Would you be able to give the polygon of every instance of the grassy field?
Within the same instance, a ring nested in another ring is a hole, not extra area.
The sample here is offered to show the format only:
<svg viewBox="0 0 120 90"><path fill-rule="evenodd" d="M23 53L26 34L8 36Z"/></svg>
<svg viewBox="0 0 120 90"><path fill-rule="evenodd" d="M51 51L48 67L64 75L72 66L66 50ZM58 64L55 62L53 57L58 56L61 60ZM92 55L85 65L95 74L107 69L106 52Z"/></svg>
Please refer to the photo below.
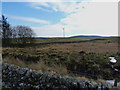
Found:
<svg viewBox="0 0 120 90"><path fill-rule="evenodd" d="M93 39L73 38L69 39L71 38L56 39L38 39L37 38L36 43L44 43L59 42L69 42L82 41L86 41L88 42L74 43L68 43L60 44L58 43L57 45L57 43L53 45L52 43L52 45L50 44L43 47L42 48L38 46L37 49L38 50L45 51L49 51L53 50L51 51L64 52L75 52L84 51L90 53L88 52L92 53L90 52L95 53L114 53L118 52L118 38L114 37L107 37L105 38L101 38L101 40L97 40L91 41L89 41Z"/></svg>
<svg viewBox="0 0 120 90"><path fill-rule="evenodd" d="M114 37L109 37L111 38L94 39L96 40L86 39L79 39L81 38L73 39L36 39L35 45L27 47L3 47L2 50L3 61L23 67L25 67L38 70L46 71L52 73L58 73L62 75L72 75L68 72L72 71L70 72L76 71L74 72L79 72L81 77L86 77L90 75L102 77L104 79L111 79L115 77L110 69L110 67L108 57L113 56L118 60L118 63L114 66L120 69L120 56L119 58L120 53L118 51L119 49L118 38ZM76 41L80 41L82 42L72 43L66 43L69 42L73 42ZM52 43L50 42L67 42L65 43ZM44 45L39 44L40 43L44 43ZM38 43L37 46L36 43L37 43ZM84 42L81 41L86 41ZM45 43L50 43L48 44Z"/></svg>
<svg viewBox="0 0 120 90"><path fill-rule="evenodd" d="M89 40L91 39L81 38L49 38L47 39L36 39L36 43L43 43L56 42L61 42L74 41L78 41Z"/></svg>
<svg viewBox="0 0 120 90"><path fill-rule="evenodd" d="M52 50L60 52L60 51L63 52L77 52L84 51L88 53L90 52L95 53L114 53L118 52L118 43L117 42L115 43L111 43L105 42L99 41L101 42L85 42L77 43L65 44L61 44L49 45L42 48L39 48L38 46L38 50L48 51Z"/></svg>

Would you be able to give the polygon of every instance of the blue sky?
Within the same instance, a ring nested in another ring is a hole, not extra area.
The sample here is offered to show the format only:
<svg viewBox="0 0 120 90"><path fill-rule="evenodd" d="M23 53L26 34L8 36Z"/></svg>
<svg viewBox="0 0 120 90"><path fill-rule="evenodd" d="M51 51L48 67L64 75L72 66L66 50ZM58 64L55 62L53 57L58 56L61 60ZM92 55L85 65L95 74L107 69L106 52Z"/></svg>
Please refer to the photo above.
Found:
<svg viewBox="0 0 120 90"><path fill-rule="evenodd" d="M9 22L12 26L21 25L30 26L36 34L37 36L48 37L54 37L59 36L57 37L62 37L62 28L66 28L65 29L66 36L81 35L96 35L109 36L113 36L118 35L118 22L117 24L118 18L117 7L117 3L106 2L3 2L2 5L2 13L7 17Z"/></svg>
<svg viewBox="0 0 120 90"><path fill-rule="evenodd" d="M30 8L30 3L26 2L5 2L1 5L3 6L2 11L3 9L3 14L4 14L9 17L9 20L12 25L23 25L34 26L38 26L45 25L41 23L27 22L29 21L17 20L17 19L15 20L8 15L10 15L24 17L32 17L38 19L49 21L51 24L55 24L55 23L59 22L60 19L64 17L65 17L64 13L58 12L47 12L40 10L38 12L38 10L31 7ZM42 6L41 6L41 7L45 8Z"/></svg>

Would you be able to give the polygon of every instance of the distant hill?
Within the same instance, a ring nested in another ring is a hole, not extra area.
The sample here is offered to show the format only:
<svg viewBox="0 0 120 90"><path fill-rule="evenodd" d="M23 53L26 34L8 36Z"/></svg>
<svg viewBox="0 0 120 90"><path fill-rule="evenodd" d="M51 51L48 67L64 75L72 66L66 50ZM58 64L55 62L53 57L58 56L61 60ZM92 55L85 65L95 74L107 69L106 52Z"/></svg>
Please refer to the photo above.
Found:
<svg viewBox="0 0 120 90"><path fill-rule="evenodd" d="M76 36L72 36L68 38L87 38L92 39L97 38L101 38L103 36L97 36L93 35L91 36L83 35L80 35Z"/></svg>
<svg viewBox="0 0 120 90"><path fill-rule="evenodd" d="M80 35L76 36L66 37L65 38L82 38L89 39L102 38L104 36L91 35L92 36L86 35ZM55 38L62 38L64 37L37 37L40 39L44 39Z"/></svg>

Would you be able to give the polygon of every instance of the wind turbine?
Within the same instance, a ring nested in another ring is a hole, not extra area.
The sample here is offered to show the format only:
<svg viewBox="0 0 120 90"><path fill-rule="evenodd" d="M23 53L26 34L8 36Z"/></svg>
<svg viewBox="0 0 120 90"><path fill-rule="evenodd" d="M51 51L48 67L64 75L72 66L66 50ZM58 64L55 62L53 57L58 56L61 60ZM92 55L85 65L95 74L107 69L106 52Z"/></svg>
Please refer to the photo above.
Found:
<svg viewBox="0 0 120 90"><path fill-rule="evenodd" d="M63 38L65 38L65 28L63 28Z"/></svg>

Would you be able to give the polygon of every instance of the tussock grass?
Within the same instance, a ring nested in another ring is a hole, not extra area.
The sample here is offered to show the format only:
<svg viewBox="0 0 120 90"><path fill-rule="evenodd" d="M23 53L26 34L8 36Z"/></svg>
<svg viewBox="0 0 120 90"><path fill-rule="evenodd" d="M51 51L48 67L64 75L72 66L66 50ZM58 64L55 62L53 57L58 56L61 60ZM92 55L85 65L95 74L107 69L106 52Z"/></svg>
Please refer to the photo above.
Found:
<svg viewBox="0 0 120 90"><path fill-rule="evenodd" d="M105 82L105 80L101 79L96 79L98 80L91 79L83 76L81 77L75 77L76 79L83 80L93 81L99 83L100 84L104 84Z"/></svg>
<svg viewBox="0 0 120 90"><path fill-rule="evenodd" d="M3 59L3 62L10 63L8 64L13 64L19 66L23 68L27 68L35 70L40 70L44 72L48 72L48 73L52 74L56 73L62 75L68 75L68 72L66 67L61 65L58 65L54 64L51 66L46 65L44 61L39 61L36 63L29 63L31 62L28 63L24 61L17 59L12 59L7 58Z"/></svg>
<svg viewBox="0 0 120 90"><path fill-rule="evenodd" d="M76 79L83 80L90 80L90 79L83 76L84 77L75 77Z"/></svg>
<svg viewBox="0 0 120 90"><path fill-rule="evenodd" d="M60 64L61 65L52 64L54 65L50 66L46 65L44 61L39 61L36 63L28 63L24 61L17 59L16 60L14 59L5 58L4 60L3 58L3 62L4 62L15 65L19 66L23 68L28 68L34 70L40 70L44 72L48 72L50 74L59 74L63 76L66 75L70 76L72 75L69 75L67 68L67 67L64 66ZM74 77L77 79L81 80L85 80L94 81L100 83L104 83L105 81L101 79L96 80L96 81L92 79L82 76L72 76Z"/></svg>
<svg viewBox="0 0 120 90"><path fill-rule="evenodd" d="M51 68L57 73L61 74L62 75L68 75L68 72L66 67L61 65L58 65L54 64Z"/></svg>
<svg viewBox="0 0 120 90"><path fill-rule="evenodd" d="M109 53L107 52L111 53L115 53L118 52L118 43L116 42L117 43L113 42L109 43L107 41L105 42L100 41L102 42L84 42L78 43L64 44L55 44L46 46L42 48L39 48L38 46L38 50L47 51L52 51L50 50L54 51L53 50L57 52L75 52L84 51L88 53L90 52L97 53L101 53L99 54L105 53Z"/></svg>
<svg viewBox="0 0 120 90"><path fill-rule="evenodd" d="M15 65L25 68L27 68L27 64L23 61L18 59L15 60L15 59L4 58L3 61L4 62Z"/></svg>
<svg viewBox="0 0 120 90"><path fill-rule="evenodd" d="M68 75L69 77L69 75L68 71L66 67L62 65L59 65L53 64L51 67L45 64L45 62L41 61L36 62L38 63L28 63L24 61L17 59L16 60L14 59L5 58L4 60L3 58L3 62L4 62L15 65L19 66L23 68L28 68L34 70L40 70L44 72L48 72L50 74L58 74L63 75L61 76ZM91 80L85 77L75 77L76 79L83 80Z"/></svg>
<svg viewBox="0 0 120 90"><path fill-rule="evenodd" d="M103 84L104 82L105 84L105 80L101 79L99 79L95 82Z"/></svg>

